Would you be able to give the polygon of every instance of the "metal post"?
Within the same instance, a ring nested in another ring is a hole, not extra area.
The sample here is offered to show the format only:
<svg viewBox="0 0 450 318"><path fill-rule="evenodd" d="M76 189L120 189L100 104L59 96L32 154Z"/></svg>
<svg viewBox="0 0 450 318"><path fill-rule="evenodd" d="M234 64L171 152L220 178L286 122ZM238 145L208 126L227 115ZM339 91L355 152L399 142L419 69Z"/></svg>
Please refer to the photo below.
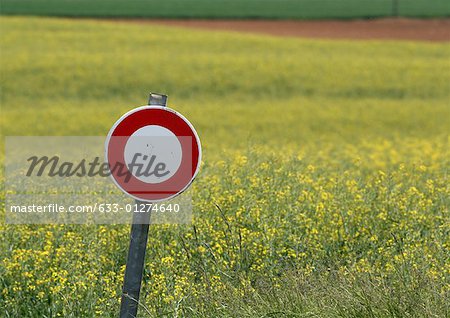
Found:
<svg viewBox="0 0 450 318"><path fill-rule="evenodd" d="M137 317L137 313L139 304L139 298L144 267L146 248L150 221L151 203L135 200L136 212L133 213L133 218L130 237L130 241L123 286L121 301L120 318L132 318ZM153 105L166 106L168 96L160 94L150 93L148 105Z"/></svg>
<svg viewBox="0 0 450 318"><path fill-rule="evenodd" d="M149 98L148 105L153 106L151 105L160 106L164 106L164 108L167 104L167 100L168 96L163 94L155 93L150 93Z"/></svg>
<svg viewBox="0 0 450 318"><path fill-rule="evenodd" d="M145 205L144 212L133 212L133 222L131 230L129 250L127 260L121 301L120 318L132 318L136 317L139 304L139 298L144 265L150 218L151 204L135 200L136 211L140 211L143 203Z"/></svg>

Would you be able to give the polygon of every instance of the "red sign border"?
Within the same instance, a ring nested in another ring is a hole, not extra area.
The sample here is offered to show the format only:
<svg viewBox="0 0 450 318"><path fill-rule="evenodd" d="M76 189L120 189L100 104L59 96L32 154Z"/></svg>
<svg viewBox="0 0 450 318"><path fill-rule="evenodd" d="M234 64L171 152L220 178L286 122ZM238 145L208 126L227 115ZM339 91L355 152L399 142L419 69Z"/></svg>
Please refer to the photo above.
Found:
<svg viewBox="0 0 450 318"><path fill-rule="evenodd" d="M162 106L150 106L146 105L140 107L134 108L123 115L114 123L109 132L105 141L105 160L109 163L110 154L109 147L112 137L129 137L135 131L147 125L159 125L168 129L174 133L178 137L183 137L174 132L170 127L153 122L144 122L151 117L145 116L138 117L138 126L131 128L128 127L121 131L117 132L117 128L127 119L137 112L158 110L159 111L168 112L170 116L175 116L184 121L187 126L185 129L190 128L190 137L194 137L191 146L194 152L197 150L198 155L197 163L191 162L192 170L189 182L184 181L183 184L186 183L179 191L161 191L163 192L147 191L127 191L116 179L113 173L110 174L113 181L120 190L129 196L139 201L154 202L159 202L171 199L182 193L191 185L198 173L201 164L202 150L199 137L193 125L182 115L176 111L170 108ZM175 180L176 175L183 169L189 168L180 166L176 174L166 181ZM155 198L155 192L159 195L165 194L168 196ZM138 182L142 182L133 176L131 177ZM181 142L183 148L183 143Z"/></svg>

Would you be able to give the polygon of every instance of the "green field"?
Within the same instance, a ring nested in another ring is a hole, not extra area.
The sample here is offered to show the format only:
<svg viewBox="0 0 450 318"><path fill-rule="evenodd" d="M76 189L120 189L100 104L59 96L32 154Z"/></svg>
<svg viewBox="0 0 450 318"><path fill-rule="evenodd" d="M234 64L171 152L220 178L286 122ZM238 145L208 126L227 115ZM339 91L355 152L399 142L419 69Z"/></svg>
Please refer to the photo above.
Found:
<svg viewBox="0 0 450 318"><path fill-rule="evenodd" d="M199 132L204 150L202 170L193 185L194 220L191 225L151 225L140 311L141 317L448 317L450 313L450 229L448 176L450 140L450 43L307 40L172 28L163 26L42 18L0 17L1 119L2 136L27 135L106 135L112 125L125 111L145 103L149 90L169 94L169 105L189 118ZM117 317L129 236L129 226L35 225L0 225L0 317ZM4 192L0 198L4 207Z"/></svg>
<svg viewBox="0 0 450 318"><path fill-rule="evenodd" d="M450 16L450 3L446 0L319 0L190 0L56 0L0 0L0 10L2 14L37 15L82 16L134 17L185 18L253 18L286 19L335 18L352 18L394 16L396 15L412 17L438 17Z"/></svg>

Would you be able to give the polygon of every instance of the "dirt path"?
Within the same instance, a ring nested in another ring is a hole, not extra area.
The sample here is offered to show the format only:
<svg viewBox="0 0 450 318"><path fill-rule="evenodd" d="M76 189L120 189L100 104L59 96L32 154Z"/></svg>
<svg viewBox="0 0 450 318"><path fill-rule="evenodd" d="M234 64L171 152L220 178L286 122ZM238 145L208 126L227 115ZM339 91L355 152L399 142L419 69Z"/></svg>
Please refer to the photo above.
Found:
<svg viewBox="0 0 450 318"><path fill-rule="evenodd" d="M450 41L450 19L430 19L426 20L414 19L390 19L354 20L347 21L331 20L294 21L252 20L135 20L119 20L125 22L158 24L214 30L223 30L256 33L261 33L279 36L334 39L392 39L428 41Z"/></svg>

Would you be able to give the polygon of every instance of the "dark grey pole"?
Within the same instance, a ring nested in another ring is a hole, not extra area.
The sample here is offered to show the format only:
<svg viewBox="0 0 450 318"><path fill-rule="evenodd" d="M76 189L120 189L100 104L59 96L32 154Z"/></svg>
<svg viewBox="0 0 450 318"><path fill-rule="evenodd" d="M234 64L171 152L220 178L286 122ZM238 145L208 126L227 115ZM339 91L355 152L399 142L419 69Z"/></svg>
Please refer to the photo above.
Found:
<svg viewBox="0 0 450 318"><path fill-rule="evenodd" d="M135 202L137 211L141 210L143 203L145 206L145 212L133 212L133 223L131 227L130 242L127 260L122 293L120 313L120 318L132 318L136 317L139 304L139 299L141 284L143 273L146 249L150 219L151 204L136 200Z"/></svg>
<svg viewBox="0 0 450 318"><path fill-rule="evenodd" d="M143 274L145 257L151 213L151 203L136 200L136 211L145 211L143 212L133 212L133 216L130 239L130 243L125 272L121 301L120 318L132 318L137 317L137 313L139 304L139 298ZM166 106L167 100L167 95L151 93L148 104L153 105Z"/></svg>

